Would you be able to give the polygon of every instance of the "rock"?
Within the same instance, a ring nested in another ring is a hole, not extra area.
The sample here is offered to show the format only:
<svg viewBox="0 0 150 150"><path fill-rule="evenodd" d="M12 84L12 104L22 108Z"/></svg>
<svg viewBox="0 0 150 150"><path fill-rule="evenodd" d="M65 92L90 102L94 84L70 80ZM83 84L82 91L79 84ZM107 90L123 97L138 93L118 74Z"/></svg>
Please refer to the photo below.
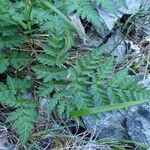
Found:
<svg viewBox="0 0 150 150"><path fill-rule="evenodd" d="M120 60L125 56L126 50L126 46L124 42L123 40L122 42L123 37L122 36L119 32L115 32L108 40L106 44L107 47L105 52L109 53L109 52L113 51L112 54L117 57L118 60Z"/></svg>
<svg viewBox="0 0 150 150"><path fill-rule="evenodd" d="M115 1L117 0L113 0L113 3L116 8L117 8L116 10L117 12L113 14L113 13L102 8L99 8L98 6L98 10L100 17L100 19L101 17L109 30L113 30L112 29L114 26L117 20L123 16L125 14L132 14L137 13L140 8L140 7L144 5L145 8L147 8L149 4L148 5L148 0L142 1L144 0L126 0L126 6L124 6L118 5L120 4Z"/></svg>
<svg viewBox="0 0 150 150"><path fill-rule="evenodd" d="M111 147L107 146L102 146L104 147L100 147L100 150L113 150Z"/></svg>
<svg viewBox="0 0 150 150"><path fill-rule="evenodd" d="M137 106L130 108L127 114L127 120L126 124L128 132L129 135L132 140L142 142L149 146L150 146L150 103L145 103L147 104L142 104L144 105Z"/></svg>
<svg viewBox="0 0 150 150"><path fill-rule="evenodd" d="M103 21L107 28L111 31L113 28L118 19L122 17L123 15L124 14L117 16L112 16L109 12L101 10L102 9L98 9L98 11L100 18L102 18Z"/></svg>
<svg viewBox="0 0 150 150"><path fill-rule="evenodd" d="M145 77L142 75L138 77L141 79L139 83L140 84L141 84L149 90L150 90L150 75L149 75Z"/></svg>
<svg viewBox="0 0 150 150"><path fill-rule="evenodd" d="M33 98L32 93L31 92L28 92L24 93L22 97L28 100L34 99Z"/></svg>
<svg viewBox="0 0 150 150"><path fill-rule="evenodd" d="M95 147L92 145L87 145L86 147L85 145L83 149L81 147L81 150L108 150L112 150L112 148L108 146L95 146ZM98 144L97 143L97 145L98 145Z"/></svg>
<svg viewBox="0 0 150 150"><path fill-rule="evenodd" d="M135 106L129 109L127 115L127 119L126 123L127 129L129 135L132 140L142 142L149 146L150 146L150 103L145 103L145 104L137 106ZM141 84L148 89L150 89L150 75L148 75L145 79L142 75L138 77L140 81L139 84Z"/></svg>
<svg viewBox="0 0 150 150"><path fill-rule="evenodd" d="M91 141L85 145L80 149L83 150L97 150L96 145L98 143L96 143L92 141Z"/></svg>
<svg viewBox="0 0 150 150"><path fill-rule="evenodd" d="M87 128L92 134L95 133L98 138L98 139L107 138L123 138L127 137L127 134L125 125L125 121L126 111L115 111L113 112L100 113L96 116L98 117L89 116L83 117L83 122L84 120L85 125Z"/></svg>
<svg viewBox="0 0 150 150"><path fill-rule="evenodd" d="M73 14L68 17L72 20L71 21L78 30L80 31L79 36L83 41L83 43L86 43L87 39L86 40L86 35L85 30L80 18L75 14Z"/></svg>

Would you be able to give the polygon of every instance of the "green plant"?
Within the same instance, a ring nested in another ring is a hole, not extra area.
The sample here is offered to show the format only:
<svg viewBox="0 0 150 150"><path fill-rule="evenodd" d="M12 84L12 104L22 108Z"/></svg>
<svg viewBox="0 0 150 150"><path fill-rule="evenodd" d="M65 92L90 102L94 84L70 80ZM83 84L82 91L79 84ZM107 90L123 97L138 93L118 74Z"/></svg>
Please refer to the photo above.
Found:
<svg viewBox="0 0 150 150"><path fill-rule="evenodd" d="M109 57L106 58L102 56L102 52L98 49L93 52L91 52L86 56L78 60L73 68L71 68L71 72L70 72L74 93L73 97L76 104L77 108L81 110L82 111L75 111L71 112L72 116L80 116L105 111L109 111L121 108L124 108L143 102L139 100L144 100L145 102L149 101L150 96L149 91L144 88L140 85L139 86L133 76L128 75L127 70L123 70L116 73L114 73L113 66L113 58L109 58ZM90 110L90 107L88 106L92 106ZM86 86L89 85L89 88ZM83 110L81 109L84 108Z"/></svg>
<svg viewBox="0 0 150 150"><path fill-rule="evenodd" d="M22 80L10 77L9 75L7 78L7 82L6 84L2 83L0 83L0 100L1 104L5 105L5 106L13 108L13 110L9 115L6 121L12 123L12 126L15 131L20 135L20 139L22 143L25 143L29 137L29 136L31 132L34 127L34 123L36 122L37 117L37 113L36 109L37 107L37 103L31 99L26 98L25 95L26 90L30 88L32 84L32 82L26 79L22 79Z"/></svg>
<svg viewBox="0 0 150 150"><path fill-rule="evenodd" d="M6 122L12 123L12 127L19 135L23 145L29 138L37 119L37 109L39 104L38 99L42 97L46 97L48 101L49 113L55 112L60 117L65 114L68 117L72 116L72 117L105 111L109 111L149 101L150 96L149 91L137 84L133 77L129 76L126 69L115 74L115 69L113 65L115 61L111 56L105 56L102 50L106 47L101 47L89 52L84 56L79 56L75 62L69 60L70 50L74 43L73 31L80 32L70 20L68 16L72 13L75 13L93 24L94 26L101 27L98 14L96 8L96 6L101 4L106 9L115 13L113 3L109 0L105 1L95 0L89 0L83 1L79 0L75 1L74 0L62 1L54 0L49 2L45 0L35 1L37 0L29 1L17 1L12 2L8 0L4 1L0 0L1 5L0 10L0 74L6 75L6 80L4 79L0 84L0 100L1 104L11 108L12 110L8 117ZM25 98L25 94L30 90L36 91L36 97L29 99ZM48 38L42 38L41 34L48 34ZM36 42L42 39L43 43L37 44ZM122 0L117 0L121 4L125 5ZM33 49L31 51L27 51L29 47ZM39 50L36 50L38 44Z"/></svg>
<svg viewBox="0 0 150 150"><path fill-rule="evenodd" d="M44 47L43 51L45 53L39 54L36 58L40 63L40 65L34 66L33 69L34 70L36 74L38 79L43 79L43 83L42 84L39 88L39 94L42 96L47 96L50 102L50 108L48 109L52 110L55 106L57 106L57 110L60 116L64 111L66 109L64 108L69 106L68 103L70 103L70 100L68 88L67 89L69 80L67 79L68 73L67 63L65 66L65 64L69 56L68 50L70 49L73 43L73 41L71 33L68 29L65 30L63 26L63 22L62 22L60 17L55 15L53 17L53 25L50 25L50 35L47 43Z"/></svg>
<svg viewBox="0 0 150 150"><path fill-rule="evenodd" d="M23 34L25 28L27 28L27 25L23 22L24 16L21 14L19 14L19 10L24 7L20 4L19 6L20 6L18 9L18 4L15 6L11 7L11 2L8 0L5 1L1 0L0 3L1 3L0 8L0 36L0 49L13 47L14 46L18 46L23 43L26 39L27 38L25 34Z"/></svg>

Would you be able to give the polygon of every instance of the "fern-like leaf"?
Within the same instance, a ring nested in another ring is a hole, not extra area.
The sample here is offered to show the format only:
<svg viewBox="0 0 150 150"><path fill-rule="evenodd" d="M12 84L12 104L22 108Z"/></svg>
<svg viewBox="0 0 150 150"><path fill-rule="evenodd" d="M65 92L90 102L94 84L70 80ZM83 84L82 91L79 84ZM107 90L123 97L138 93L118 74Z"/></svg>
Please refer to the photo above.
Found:
<svg viewBox="0 0 150 150"><path fill-rule="evenodd" d="M52 109L57 108L56 111L59 115L63 114L66 109L64 109L70 106L67 104L71 96L69 95L70 96L67 95L69 83L68 79L67 81L68 75L68 70L65 64L69 56L68 50L69 50L73 43L73 38L71 33L70 30L66 30L66 25L65 27L62 20L59 16L56 15L52 16L53 20L51 20L51 23L46 25L46 28L49 28L49 37L47 42L43 47L43 53L38 55L37 57L37 61L42 65L37 65L33 67L33 71L34 70L37 77L37 79L43 79L44 83L39 87L39 95L44 97L47 96L49 107L49 113L50 111L51 113Z"/></svg>
<svg viewBox="0 0 150 150"><path fill-rule="evenodd" d="M77 15L80 16L81 16L82 19L86 19L94 25L98 27L102 26L101 25L101 21L97 11L94 6L92 2L90 1L92 0L77 0L75 1L73 0L69 0L65 3L67 3L68 12L69 14L75 11L77 11Z"/></svg>
<svg viewBox="0 0 150 150"><path fill-rule="evenodd" d="M12 94L14 94L14 90L12 93L12 90L9 90L7 85L5 85L2 83L0 83L0 103L7 106L12 107L16 107L17 103L15 96Z"/></svg>
<svg viewBox="0 0 150 150"><path fill-rule="evenodd" d="M80 109L84 107L92 106L93 105L92 96L89 91L88 86L88 82L90 82L90 78L92 78L93 74L96 70L96 69L99 65L102 60L100 58L102 51L104 47L101 50L99 49L94 50L96 51L90 52L85 56L78 59L77 60L74 67L70 68L69 72L70 78L70 79L72 82L71 87L73 91L73 96L72 96L78 109Z"/></svg>
<svg viewBox="0 0 150 150"><path fill-rule="evenodd" d="M9 60L6 56L5 54L0 53L0 73L2 73L6 71L9 64Z"/></svg>
<svg viewBox="0 0 150 150"><path fill-rule="evenodd" d="M36 121L37 116L36 107L38 107L34 104L35 105L29 105L31 104L27 102L30 100L22 99L18 98L17 100L18 102L20 101L24 101L25 105L26 106L22 105L20 106L22 107L18 107L14 112L10 113L9 117L7 118L6 122L8 122L12 123L12 127L18 134L20 138L21 143L23 144L28 140L31 133L34 128L34 124Z"/></svg>
<svg viewBox="0 0 150 150"><path fill-rule="evenodd" d="M44 78L44 82L47 82L53 80L51 79L56 79L56 80L60 79L64 79L64 78L67 74L67 69L65 67L59 68L61 67L55 67L51 68L44 66L46 67L44 67L40 65L41 66L34 66L33 69L36 73L38 79L40 79Z"/></svg>
<svg viewBox="0 0 150 150"><path fill-rule="evenodd" d="M128 75L128 74L127 70L120 71L116 73L114 73L113 68L114 59L107 57L109 58L103 57L101 51L97 50L94 51L89 53L85 56L77 60L74 67L70 69L70 78L72 82L71 87L73 90L73 94L72 96L78 110L82 110L78 112L82 112L85 108L90 108L106 106L114 105L114 107L116 107L120 105L120 103L132 102L132 106L135 102L135 104L146 101L150 100L150 92L140 85L138 85L134 78ZM78 114L77 110L76 113Z"/></svg>
<svg viewBox="0 0 150 150"><path fill-rule="evenodd" d="M23 79L19 79L13 78L9 76L7 78L7 83L8 87L12 92L13 90L14 96L17 92L18 90L21 94L22 93L26 92L26 90L31 88L32 84L32 81L31 80Z"/></svg>
<svg viewBox="0 0 150 150"><path fill-rule="evenodd" d="M33 58L26 53L24 52L11 52L11 54L9 58L10 64L12 66L14 67L12 68L19 69L21 66L26 65L32 60L32 59Z"/></svg>
<svg viewBox="0 0 150 150"><path fill-rule="evenodd" d="M13 128L19 136L22 143L23 144L28 140L32 130L34 126L35 121L37 117L37 113L36 109L37 107L37 103L34 101L30 99L24 99L23 96L24 92L31 87L31 83L26 83L29 82L25 79L22 80L13 78L9 76L8 76L7 80L7 84L0 83L0 103L9 107L11 107L16 110L12 112L11 112L8 118L7 117L7 122L9 122L13 124L12 126ZM18 96L19 94L20 96L20 97Z"/></svg>
<svg viewBox="0 0 150 150"><path fill-rule="evenodd" d="M39 92L40 96L45 96L49 94L55 90L59 88L63 89L67 88L68 84L67 81L61 80L51 80L51 81L44 83L39 87Z"/></svg>

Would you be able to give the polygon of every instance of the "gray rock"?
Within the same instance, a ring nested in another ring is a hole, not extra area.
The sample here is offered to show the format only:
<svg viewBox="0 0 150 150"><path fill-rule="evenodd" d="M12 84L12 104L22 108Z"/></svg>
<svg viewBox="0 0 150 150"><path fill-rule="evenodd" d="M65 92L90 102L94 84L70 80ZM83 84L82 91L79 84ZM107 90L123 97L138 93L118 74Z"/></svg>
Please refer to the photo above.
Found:
<svg viewBox="0 0 150 150"><path fill-rule="evenodd" d="M108 146L104 146L99 149L100 150L114 150L110 147Z"/></svg>
<svg viewBox="0 0 150 150"><path fill-rule="evenodd" d="M111 112L101 113L96 116L98 117L89 116L83 117L83 120L86 126L89 131L96 134L98 138L98 139L107 138L123 138L127 137L127 134L125 125L125 121L126 111L113 111L115 112Z"/></svg>
<svg viewBox="0 0 150 150"><path fill-rule="evenodd" d="M149 90L150 90L150 75L147 75L145 78L142 74L140 77L139 75L139 79L141 79L139 83L140 84L141 84Z"/></svg>
<svg viewBox="0 0 150 150"><path fill-rule="evenodd" d="M118 7L117 8L117 14L110 12L101 8L98 8L98 13L99 11L100 19L101 17L109 30L113 30L112 29L117 20L123 16L123 14L132 14L137 13L140 7L143 6L146 8L149 6L149 0L126 0L126 5L127 7L120 6L119 3L116 2L116 0L113 0L114 6Z"/></svg>
<svg viewBox="0 0 150 150"><path fill-rule="evenodd" d="M79 149L82 150L112 150L112 148L108 146L95 146L93 149L93 146L84 146L86 147Z"/></svg>
<svg viewBox="0 0 150 150"><path fill-rule="evenodd" d="M148 145L149 147L150 145L150 103L147 103L139 106L137 106L130 108L127 114L127 120L126 124L128 132L129 135L132 140L142 142Z"/></svg>
<svg viewBox="0 0 150 150"><path fill-rule="evenodd" d="M113 34L109 39L106 44L107 47L105 52L109 53L110 52L112 51L112 53L114 56L118 56L117 57L118 62L120 60L125 56L126 50L126 46L124 42L123 40L122 42L123 37L122 37L121 33L117 32Z"/></svg>

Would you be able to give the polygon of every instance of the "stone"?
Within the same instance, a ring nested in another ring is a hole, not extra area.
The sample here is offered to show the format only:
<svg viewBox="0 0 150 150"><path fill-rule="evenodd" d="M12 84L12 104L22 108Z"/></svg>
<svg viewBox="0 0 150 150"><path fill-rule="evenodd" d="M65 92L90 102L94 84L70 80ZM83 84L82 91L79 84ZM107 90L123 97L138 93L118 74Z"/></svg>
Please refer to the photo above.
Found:
<svg viewBox="0 0 150 150"><path fill-rule="evenodd" d="M113 0L114 6L116 6L117 10L117 14L110 12L102 8L99 8L98 6L98 10L100 18L102 18L104 22L109 30L113 30L112 29L114 26L117 20L123 16L125 14L132 14L137 13L141 6L145 6L143 7L147 8L149 4L148 0L142 1L144 0L126 0L126 7L124 6L118 5L120 4L115 1L117 0Z"/></svg>
<svg viewBox="0 0 150 150"><path fill-rule="evenodd" d="M111 147L107 146L102 146L104 147L100 147L100 150L113 150Z"/></svg>
<svg viewBox="0 0 150 150"><path fill-rule="evenodd" d="M126 125L127 129L129 135L132 140L142 142L149 146L150 148L150 103L145 103L145 104L137 106L131 107L133 108L128 109ZM148 89L150 89L150 75L146 76L146 78L142 77L144 76L142 75L138 77L140 81L139 84L141 84Z"/></svg>
<svg viewBox="0 0 150 150"><path fill-rule="evenodd" d="M116 32L113 34L112 35L108 40L106 44L107 48L106 46L106 51L104 51L108 53L112 51L112 54L117 57L117 59L118 61L122 59L122 57L123 59L126 53L126 45L124 41L122 41L123 38L121 34L122 33Z"/></svg>
<svg viewBox="0 0 150 150"><path fill-rule="evenodd" d="M109 30L111 31L113 28L118 19L122 17L123 14L118 16L112 16L109 12L101 10L102 9L98 9L98 12L101 19L102 17L102 19L104 23L108 29Z"/></svg>
<svg viewBox="0 0 150 150"><path fill-rule="evenodd" d="M126 129L125 122L126 111L121 111L117 110L117 111L101 113L99 113L96 117L92 116L87 116L83 117L83 119L84 123L87 128L92 134L95 133L98 138L98 139L107 138L123 138L127 137L127 133Z"/></svg>
<svg viewBox="0 0 150 150"><path fill-rule="evenodd" d="M145 77L142 75L138 77L141 79L139 83L140 84L141 84L149 90L150 90L150 75L148 75Z"/></svg>
<svg viewBox="0 0 150 150"><path fill-rule="evenodd" d="M135 141L142 142L149 146L150 146L150 103L148 103L138 106L133 107L129 109L127 115L127 119L126 124L128 133L131 139Z"/></svg>
<svg viewBox="0 0 150 150"><path fill-rule="evenodd" d="M75 14L75 13L71 15L68 17L72 20L71 21L78 30L80 31L79 36L83 41L83 43L86 43L87 40L85 30L80 18Z"/></svg>
<svg viewBox="0 0 150 150"><path fill-rule="evenodd" d="M113 150L111 147L107 146L97 146L91 145L87 145L82 148L80 149L83 150ZM97 145L98 145L98 144L97 143Z"/></svg>

